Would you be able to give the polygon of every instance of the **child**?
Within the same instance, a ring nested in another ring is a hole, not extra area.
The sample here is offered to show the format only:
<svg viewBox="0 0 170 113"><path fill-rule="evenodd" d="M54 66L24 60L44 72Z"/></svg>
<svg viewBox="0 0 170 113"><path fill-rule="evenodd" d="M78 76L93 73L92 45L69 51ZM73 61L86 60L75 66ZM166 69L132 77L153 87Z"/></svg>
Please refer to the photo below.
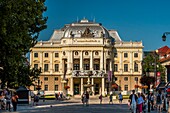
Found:
<svg viewBox="0 0 170 113"><path fill-rule="evenodd" d="M131 109L130 100L128 100L128 107L130 111Z"/></svg>

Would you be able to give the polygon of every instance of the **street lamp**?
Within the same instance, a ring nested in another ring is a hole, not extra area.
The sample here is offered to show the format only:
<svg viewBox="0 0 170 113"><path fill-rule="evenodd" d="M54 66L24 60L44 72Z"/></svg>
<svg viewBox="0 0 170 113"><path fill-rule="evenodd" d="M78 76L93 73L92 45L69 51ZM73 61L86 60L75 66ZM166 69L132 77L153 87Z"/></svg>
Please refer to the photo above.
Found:
<svg viewBox="0 0 170 113"><path fill-rule="evenodd" d="M170 34L170 32L165 32L164 34L163 32L162 39L164 41L166 41L166 35Z"/></svg>

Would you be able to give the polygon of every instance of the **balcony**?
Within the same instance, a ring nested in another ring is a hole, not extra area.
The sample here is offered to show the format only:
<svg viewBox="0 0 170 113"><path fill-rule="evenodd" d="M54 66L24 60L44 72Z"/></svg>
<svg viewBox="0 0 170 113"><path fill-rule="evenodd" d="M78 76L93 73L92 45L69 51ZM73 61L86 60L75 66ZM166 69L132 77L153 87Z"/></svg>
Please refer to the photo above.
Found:
<svg viewBox="0 0 170 113"><path fill-rule="evenodd" d="M72 75L74 77L89 77L87 76L96 77L104 77L105 73L104 74L104 70L85 70L79 71L81 70L73 70Z"/></svg>

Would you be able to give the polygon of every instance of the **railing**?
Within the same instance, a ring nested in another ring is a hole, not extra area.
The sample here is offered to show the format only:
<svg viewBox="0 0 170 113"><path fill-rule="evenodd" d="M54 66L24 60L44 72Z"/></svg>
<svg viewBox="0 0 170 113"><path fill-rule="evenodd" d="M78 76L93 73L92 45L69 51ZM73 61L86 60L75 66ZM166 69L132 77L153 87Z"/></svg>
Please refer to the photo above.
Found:
<svg viewBox="0 0 170 113"><path fill-rule="evenodd" d="M94 77L103 77L105 73L104 74L104 70L81 70L83 71L79 70L73 70L72 75L74 77L85 77L89 76Z"/></svg>

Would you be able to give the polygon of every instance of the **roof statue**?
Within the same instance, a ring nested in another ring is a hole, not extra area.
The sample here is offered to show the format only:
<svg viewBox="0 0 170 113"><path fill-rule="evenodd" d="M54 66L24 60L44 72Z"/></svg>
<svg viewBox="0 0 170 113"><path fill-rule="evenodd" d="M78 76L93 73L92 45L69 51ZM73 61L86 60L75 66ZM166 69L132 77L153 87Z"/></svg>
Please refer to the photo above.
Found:
<svg viewBox="0 0 170 113"><path fill-rule="evenodd" d="M92 34L90 30L87 26L84 32L81 36L82 37L94 37L93 34L93 32Z"/></svg>

